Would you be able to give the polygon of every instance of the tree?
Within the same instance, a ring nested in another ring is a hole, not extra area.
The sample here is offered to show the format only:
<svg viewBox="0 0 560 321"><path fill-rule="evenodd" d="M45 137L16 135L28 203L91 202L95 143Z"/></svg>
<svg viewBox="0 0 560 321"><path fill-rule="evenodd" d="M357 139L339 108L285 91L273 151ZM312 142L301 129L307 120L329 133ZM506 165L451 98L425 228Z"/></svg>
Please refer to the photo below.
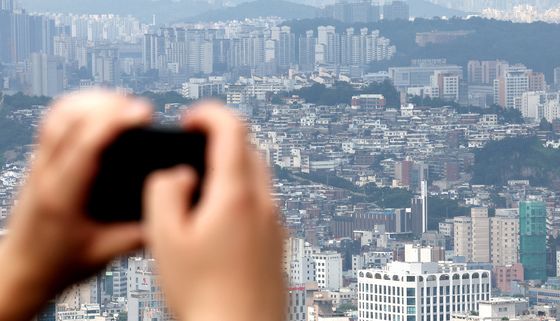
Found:
<svg viewBox="0 0 560 321"><path fill-rule="evenodd" d="M539 129L543 131L549 131L549 132L553 131L553 125L549 122L548 122L546 118L542 118L539 125Z"/></svg>
<svg viewBox="0 0 560 321"><path fill-rule="evenodd" d="M278 95L274 95L273 97L272 95L271 102L272 104L277 105L282 104L283 102L282 98Z"/></svg>
<svg viewBox="0 0 560 321"><path fill-rule="evenodd" d="M439 222L443 221L447 218L452 218L457 216L461 216L468 215L470 210L469 208L460 206L457 200L435 197L429 197L428 202L428 206L429 220L428 224L430 229L434 230L438 228Z"/></svg>
<svg viewBox="0 0 560 321"><path fill-rule="evenodd" d="M33 142L33 136L34 130L30 124L23 123L17 120L8 118L16 110L29 108L35 105L40 105L44 106L50 104L51 98L47 97L26 96L22 93L18 93L14 95L2 95L2 104L0 110L0 166L4 165L5 162L4 155L9 151L19 150L22 146L30 144Z"/></svg>
<svg viewBox="0 0 560 321"><path fill-rule="evenodd" d="M159 111L163 111L165 105L173 103L184 104L188 104L192 102L192 100L184 97L178 93L173 91L162 93L156 93L147 91L141 94L140 96L149 100L153 103L153 104Z"/></svg>
<svg viewBox="0 0 560 321"><path fill-rule="evenodd" d="M550 149L544 147L537 137L517 137L515 138L508 138L498 141L494 141L487 143L485 147L475 152L475 163L473 169L473 176L471 180L471 184L478 184L502 186L506 184L508 180L529 180L532 186L554 187L560 180L560 170L557 165L560 161L560 150Z"/></svg>
<svg viewBox="0 0 560 321"><path fill-rule="evenodd" d="M118 314L118 318L117 321L128 321L128 317L127 312L121 312Z"/></svg>
<svg viewBox="0 0 560 321"><path fill-rule="evenodd" d="M79 79L91 79L91 74L89 70L85 67L81 67L78 71L77 75Z"/></svg>
<svg viewBox="0 0 560 321"><path fill-rule="evenodd" d="M337 312L344 313L351 311L356 311L357 309L358 308L354 305L349 303L344 303L340 305L339 305L337 309Z"/></svg>
<svg viewBox="0 0 560 321"><path fill-rule="evenodd" d="M400 108L400 94L389 80L387 80L381 83L373 83L366 87L361 89L354 88L352 85L346 82L336 82L331 88L327 88L325 85L316 83L309 87L307 87L285 94L288 95L296 95L306 100L306 102L321 105L327 105L332 106L340 104L350 104L353 96L361 94L380 94L384 96L388 107Z"/></svg>

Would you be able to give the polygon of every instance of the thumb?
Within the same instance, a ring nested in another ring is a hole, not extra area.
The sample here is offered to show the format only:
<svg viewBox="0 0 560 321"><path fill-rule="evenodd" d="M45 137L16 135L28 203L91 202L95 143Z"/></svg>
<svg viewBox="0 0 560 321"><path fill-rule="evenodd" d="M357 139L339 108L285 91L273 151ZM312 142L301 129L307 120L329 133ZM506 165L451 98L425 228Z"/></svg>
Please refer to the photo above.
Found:
<svg viewBox="0 0 560 321"><path fill-rule="evenodd" d="M147 228L150 239L159 238L165 235L181 235L190 218L188 214L191 204L197 180L196 173L190 168L186 166L180 166L172 169L159 171L153 174L147 179L144 191L144 218L147 224Z"/></svg>

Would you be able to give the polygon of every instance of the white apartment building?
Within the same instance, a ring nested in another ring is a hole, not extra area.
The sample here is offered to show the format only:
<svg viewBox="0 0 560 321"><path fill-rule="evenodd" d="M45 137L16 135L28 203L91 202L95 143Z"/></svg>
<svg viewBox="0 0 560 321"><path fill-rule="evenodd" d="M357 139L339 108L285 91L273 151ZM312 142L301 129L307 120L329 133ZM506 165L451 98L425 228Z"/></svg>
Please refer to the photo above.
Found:
<svg viewBox="0 0 560 321"><path fill-rule="evenodd" d="M194 100L221 95L225 92L225 80L221 77L211 77L207 79L203 78L192 78L187 82L182 84L181 95L186 98L194 99Z"/></svg>
<svg viewBox="0 0 560 321"><path fill-rule="evenodd" d="M457 73L444 72L440 71L436 71L431 78L432 93L437 93L436 97L440 98L444 100L453 101L459 101L459 87L461 76Z"/></svg>
<svg viewBox="0 0 560 321"><path fill-rule="evenodd" d="M543 91L534 91L523 93L521 100L522 103L521 110L523 117L528 118L537 123L543 118L550 122L560 118L560 92L555 92L547 93Z"/></svg>
<svg viewBox="0 0 560 321"><path fill-rule="evenodd" d="M339 290L343 286L342 277L342 258L340 253L332 252L326 252L322 253L317 253L313 254L313 258L315 262L315 267L316 281L320 289Z"/></svg>
<svg viewBox="0 0 560 321"><path fill-rule="evenodd" d="M515 66L511 66L507 68L503 75L494 81L495 103L505 108L514 108L521 109L521 100L523 93L529 91L529 71L525 66L519 65Z"/></svg>
<svg viewBox="0 0 560 321"><path fill-rule="evenodd" d="M128 259L128 267L127 274L128 280L127 284L128 320L149 321L163 321L170 320L171 316L166 306L162 291L157 281L158 276L155 269L155 260L133 257Z"/></svg>
<svg viewBox="0 0 560 321"><path fill-rule="evenodd" d="M98 295L97 276L90 279L79 284L72 285L72 286L66 289L63 293L58 296L56 301L57 305L62 306L67 310L78 310L84 305L100 303L97 300Z"/></svg>
<svg viewBox="0 0 560 321"><path fill-rule="evenodd" d="M522 101L521 112L524 118L528 118L533 120L535 122L539 122L544 116L544 105L546 98L546 92L527 92L523 94L521 99Z"/></svg>
<svg viewBox="0 0 560 321"><path fill-rule="evenodd" d="M359 270L367 268L379 268L389 263L393 262L393 255L392 251L370 251L362 253L361 255L352 255L352 274L355 278Z"/></svg>
<svg viewBox="0 0 560 321"><path fill-rule="evenodd" d="M310 244L305 242L304 239L298 238L290 238L285 240L283 261L285 274L288 275L290 284L304 284L307 282L315 281L315 262L313 256L313 250Z"/></svg>
<svg viewBox="0 0 560 321"><path fill-rule="evenodd" d="M474 311L478 311L480 301L489 300L491 295L491 272L487 270L467 270L466 264L438 263L411 263L395 262L390 264L384 269L361 270L358 275L358 320L363 321L450 321L452 314Z"/></svg>

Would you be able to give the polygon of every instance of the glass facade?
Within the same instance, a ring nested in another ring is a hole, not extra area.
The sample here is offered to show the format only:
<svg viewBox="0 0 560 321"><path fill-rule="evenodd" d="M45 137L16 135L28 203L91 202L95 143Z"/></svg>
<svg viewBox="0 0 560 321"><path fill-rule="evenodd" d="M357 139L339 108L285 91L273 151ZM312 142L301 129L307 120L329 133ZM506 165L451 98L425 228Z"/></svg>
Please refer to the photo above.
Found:
<svg viewBox="0 0 560 321"><path fill-rule="evenodd" d="M547 276L546 273L546 219L547 215L545 203L541 202L532 201L530 202L520 202L519 206L520 232L520 260L524 268L524 276L525 280L539 280L546 281Z"/></svg>

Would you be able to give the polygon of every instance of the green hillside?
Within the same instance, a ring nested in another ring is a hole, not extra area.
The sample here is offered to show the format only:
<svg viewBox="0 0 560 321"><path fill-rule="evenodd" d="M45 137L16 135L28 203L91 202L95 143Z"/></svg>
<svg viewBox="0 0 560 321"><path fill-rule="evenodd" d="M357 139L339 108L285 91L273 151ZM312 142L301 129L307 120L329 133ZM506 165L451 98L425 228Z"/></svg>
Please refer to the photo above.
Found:
<svg viewBox="0 0 560 321"><path fill-rule="evenodd" d="M540 186L555 187L560 186L560 150L551 149L545 148L537 138L532 137L530 138L510 138L499 141L490 142L486 146L475 153L475 162L473 176L471 183L475 184L494 185L501 186L507 184L507 180L529 180L533 186Z"/></svg>

